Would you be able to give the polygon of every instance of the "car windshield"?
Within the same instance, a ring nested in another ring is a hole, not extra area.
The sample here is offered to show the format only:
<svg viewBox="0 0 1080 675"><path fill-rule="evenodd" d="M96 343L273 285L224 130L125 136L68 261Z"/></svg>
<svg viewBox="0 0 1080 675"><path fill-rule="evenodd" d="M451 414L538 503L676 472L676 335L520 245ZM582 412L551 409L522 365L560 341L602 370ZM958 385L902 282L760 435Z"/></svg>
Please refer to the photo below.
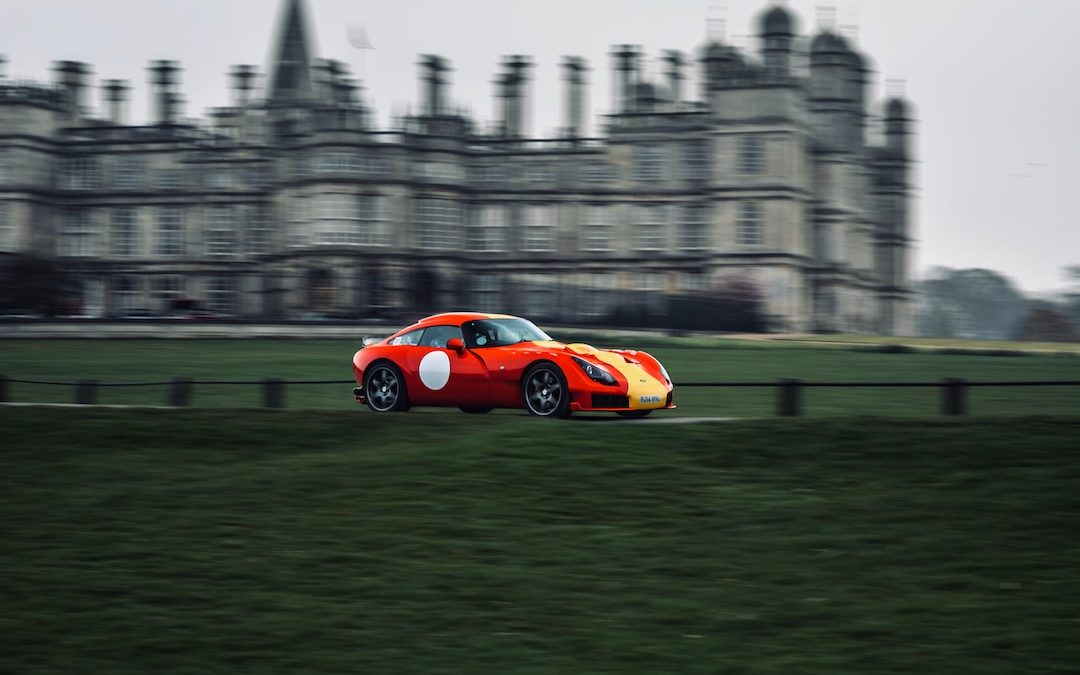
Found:
<svg viewBox="0 0 1080 675"><path fill-rule="evenodd" d="M487 319L470 321L462 324L462 332L466 346L471 349L476 348L506 346L528 341L545 340L551 340L551 338L529 321L518 318L508 318L506 319Z"/></svg>

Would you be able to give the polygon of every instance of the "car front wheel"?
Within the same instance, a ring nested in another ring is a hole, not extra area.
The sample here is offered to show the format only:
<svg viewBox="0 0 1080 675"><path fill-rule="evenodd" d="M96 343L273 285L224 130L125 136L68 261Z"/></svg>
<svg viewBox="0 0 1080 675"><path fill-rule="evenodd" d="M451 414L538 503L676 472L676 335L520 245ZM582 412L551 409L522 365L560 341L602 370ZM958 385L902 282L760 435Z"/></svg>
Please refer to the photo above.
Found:
<svg viewBox="0 0 1080 675"><path fill-rule="evenodd" d="M559 417L564 418L570 416L570 394L565 377L558 367L550 363L540 363L531 367L527 372L523 380L522 391L525 408L532 415L544 417Z"/></svg>
<svg viewBox="0 0 1080 675"><path fill-rule="evenodd" d="M373 365L365 375L365 383L364 388L367 405L374 412L406 411L409 407L404 380L399 369L392 364L384 362Z"/></svg>

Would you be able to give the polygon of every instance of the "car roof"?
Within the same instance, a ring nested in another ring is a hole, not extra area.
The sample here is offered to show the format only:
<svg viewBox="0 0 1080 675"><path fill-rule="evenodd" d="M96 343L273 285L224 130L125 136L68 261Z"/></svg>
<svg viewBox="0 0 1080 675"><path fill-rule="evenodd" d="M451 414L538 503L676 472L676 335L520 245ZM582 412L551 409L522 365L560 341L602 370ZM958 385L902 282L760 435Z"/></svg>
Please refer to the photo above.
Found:
<svg viewBox="0 0 1080 675"><path fill-rule="evenodd" d="M460 325L466 322L471 321L485 319L515 319L519 317L503 314L458 311L442 313L423 318L411 325L398 331L400 333L435 325Z"/></svg>

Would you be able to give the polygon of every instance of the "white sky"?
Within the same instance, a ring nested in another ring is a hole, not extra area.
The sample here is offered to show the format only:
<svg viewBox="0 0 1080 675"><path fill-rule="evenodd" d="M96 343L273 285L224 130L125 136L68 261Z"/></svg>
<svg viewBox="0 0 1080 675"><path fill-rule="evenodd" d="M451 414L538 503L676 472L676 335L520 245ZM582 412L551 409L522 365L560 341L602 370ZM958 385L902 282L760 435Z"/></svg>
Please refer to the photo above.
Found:
<svg viewBox="0 0 1080 675"><path fill-rule="evenodd" d="M874 68L874 98L885 94L884 80L902 79L918 118L915 273L936 265L991 268L1010 276L1029 292L1065 287L1062 267L1080 263L1080 78L1080 0L876 0L788 0L803 33L816 29L819 4L835 7L838 26L857 25L857 42ZM529 54L535 63L529 101L531 134L544 136L562 123L561 56L578 54L589 61L590 131L610 103L610 46L625 43L642 45L654 73L662 48L697 53L710 25L737 45L752 44L756 16L768 0L533 0L307 0L318 56L343 60L363 79L366 100L374 105L380 124L418 102L417 55L437 52L452 61L450 100L472 110L483 125L494 117L493 80L503 54ZM132 119L145 121L149 96L145 68L151 59L176 59L183 65L182 85L188 116L201 116L207 108L229 104L226 71L235 63L267 64L282 0L0 0L0 53L7 57L6 76L40 80L51 78L51 61L66 59L90 62L98 79L129 79L133 85ZM363 25L376 49L362 52L348 45L347 27ZM697 64L685 94L697 98Z"/></svg>

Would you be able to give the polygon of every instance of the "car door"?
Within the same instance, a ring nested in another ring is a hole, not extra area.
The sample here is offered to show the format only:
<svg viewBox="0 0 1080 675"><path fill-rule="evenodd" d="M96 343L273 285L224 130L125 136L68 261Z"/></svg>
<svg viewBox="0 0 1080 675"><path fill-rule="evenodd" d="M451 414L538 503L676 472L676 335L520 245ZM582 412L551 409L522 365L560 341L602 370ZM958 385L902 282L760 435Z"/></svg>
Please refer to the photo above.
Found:
<svg viewBox="0 0 1080 675"><path fill-rule="evenodd" d="M426 327L418 344L408 350L407 358L409 374L408 379L410 400L417 405L462 406L490 406L489 374L485 362L470 350L455 351L446 347L451 338L462 339L460 326L447 325Z"/></svg>

